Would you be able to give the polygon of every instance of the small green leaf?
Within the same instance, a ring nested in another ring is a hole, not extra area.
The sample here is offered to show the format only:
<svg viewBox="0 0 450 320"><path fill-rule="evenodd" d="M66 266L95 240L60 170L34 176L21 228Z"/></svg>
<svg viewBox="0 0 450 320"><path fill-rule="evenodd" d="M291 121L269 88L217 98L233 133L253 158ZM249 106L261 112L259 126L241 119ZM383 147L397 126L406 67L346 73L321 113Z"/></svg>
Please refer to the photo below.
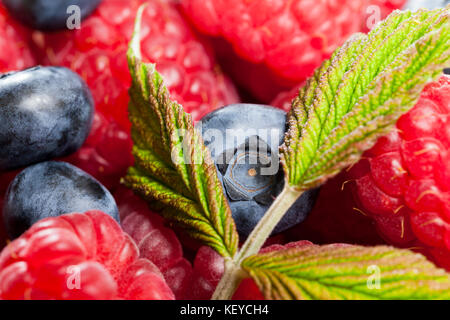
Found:
<svg viewBox="0 0 450 320"><path fill-rule="evenodd" d="M421 10L416 13L398 11L392 14L368 35L356 34L332 55L315 73L293 102L292 110L289 115L289 129L285 138L285 143L281 149L281 159L290 185L298 189L303 190L318 186L350 164L357 162L363 152L371 147L378 137L391 130L400 116L415 105L425 85L441 74L442 70L450 62L450 22L449 17L450 5L446 8L431 11Z"/></svg>
<svg viewBox="0 0 450 320"><path fill-rule="evenodd" d="M289 300L332 299L450 299L450 275L444 271L437 268L423 256L407 250L402 250L384 246L374 247L369 247L342 245L327 245L325 246L307 246L255 255L248 258L243 262L242 267L255 281L267 299Z"/></svg>
<svg viewBox="0 0 450 320"><path fill-rule="evenodd" d="M146 64L141 61L139 28L143 8L141 8L136 23L136 29L128 52L129 68L133 79L130 94L129 116L132 124L133 152L135 163L122 182L137 193L162 209L162 215L185 228L190 235L202 241L213 248L224 257L232 257L237 249L238 237L233 219L213 162L200 134L195 130L191 116L185 112L180 105L171 99L162 77L156 70L154 64Z"/></svg>

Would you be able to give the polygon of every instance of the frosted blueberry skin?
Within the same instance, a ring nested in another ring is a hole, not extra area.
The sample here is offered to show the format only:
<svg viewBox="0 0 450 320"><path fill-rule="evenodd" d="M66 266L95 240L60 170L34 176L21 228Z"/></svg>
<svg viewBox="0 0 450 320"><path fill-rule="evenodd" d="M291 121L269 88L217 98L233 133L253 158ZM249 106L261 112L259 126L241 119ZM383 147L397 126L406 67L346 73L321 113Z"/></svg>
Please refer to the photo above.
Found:
<svg viewBox="0 0 450 320"><path fill-rule="evenodd" d="M80 148L88 136L92 123L94 111L94 103L91 93L83 80L75 73L66 68L58 67L36 67L21 71L0 75L0 171L15 169L35 163L71 154Z"/></svg>
<svg viewBox="0 0 450 320"><path fill-rule="evenodd" d="M30 28L46 31L62 30L67 28L67 19L70 17L71 13L67 13L68 6L75 5L80 8L81 20L82 20L91 14L98 6L101 2L101 0L2 0L4 5L8 10L12 16Z"/></svg>
<svg viewBox="0 0 450 320"><path fill-rule="evenodd" d="M283 142L286 129L286 112L270 106L249 104L234 104L214 111L205 116L197 125L216 165L219 179L222 184L232 212L239 234L243 237L247 237L264 215L284 187L284 176L281 165L271 174L261 175L262 169L269 167L274 161L279 162L278 148ZM306 192L295 202L274 230L273 235L282 232L304 221L312 209L318 194L318 188ZM242 129L237 138L229 139L226 132L231 129ZM252 156L256 158L253 162L243 160ZM266 130L267 134L260 136L260 129ZM279 134L271 135L270 130L274 130ZM222 133L222 138L217 139L216 135Z"/></svg>
<svg viewBox="0 0 450 320"><path fill-rule="evenodd" d="M13 239L18 237L36 222L44 218L58 216L62 214L77 212L81 213L92 210L99 210L106 213L119 222L119 214L117 206L113 197L107 189L87 173L67 163L50 161L41 163L28 167L18 174L9 186L4 200L3 217L7 233Z"/></svg>

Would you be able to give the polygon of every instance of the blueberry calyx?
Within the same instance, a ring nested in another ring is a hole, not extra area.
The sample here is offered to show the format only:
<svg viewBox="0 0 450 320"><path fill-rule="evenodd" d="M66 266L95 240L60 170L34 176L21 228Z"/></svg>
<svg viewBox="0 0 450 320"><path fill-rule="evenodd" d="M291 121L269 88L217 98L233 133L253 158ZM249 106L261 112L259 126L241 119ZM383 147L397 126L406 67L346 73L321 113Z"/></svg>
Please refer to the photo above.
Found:
<svg viewBox="0 0 450 320"><path fill-rule="evenodd" d="M223 181L224 187L230 199L234 201L251 200L265 199L268 193L272 193L277 174L265 174L264 169L270 168L272 163L271 151L268 147L265 141L256 136L248 137L246 142L234 150L234 155L226 165L221 168L226 172L221 172L223 175Z"/></svg>

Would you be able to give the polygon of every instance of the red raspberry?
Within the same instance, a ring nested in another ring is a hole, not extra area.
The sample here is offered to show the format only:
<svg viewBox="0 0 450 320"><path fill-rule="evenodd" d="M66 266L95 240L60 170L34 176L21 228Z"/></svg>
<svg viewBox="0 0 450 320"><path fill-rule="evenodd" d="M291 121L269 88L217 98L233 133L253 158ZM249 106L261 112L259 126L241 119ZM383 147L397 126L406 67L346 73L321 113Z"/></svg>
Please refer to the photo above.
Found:
<svg viewBox="0 0 450 320"><path fill-rule="evenodd" d="M146 202L127 189L121 188L115 193L116 201L118 205L123 228L135 241L140 251L140 257L145 258L151 261L161 270L169 286L173 291L177 299L181 299L185 298L192 273L192 267L188 261L183 258L183 250L181 244L173 230L165 227L163 218L150 210Z"/></svg>
<svg viewBox="0 0 450 320"><path fill-rule="evenodd" d="M0 4L0 49L1 47L0 56L0 73L9 71L18 70L33 66L36 64L28 45L28 30L17 23L11 18L1 3Z"/></svg>
<svg viewBox="0 0 450 320"><path fill-rule="evenodd" d="M384 242L377 233L372 219L366 216L365 213L358 209L352 194L351 182L345 172L325 183L321 188L316 204L306 220L300 224L286 231L285 234L289 241L296 241L300 239L307 239L319 244L328 244L341 242L357 244L372 245L384 244Z"/></svg>
<svg viewBox="0 0 450 320"><path fill-rule="evenodd" d="M380 139L374 147L365 153L365 157L358 166L351 170L351 176L356 179L356 197L365 212L375 220L380 234L389 242L396 245L420 247L425 254L432 257L443 267L450 269L450 115L450 77L442 76L440 80L427 86L416 106L398 120L397 130Z"/></svg>
<svg viewBox="0 0 450 320"><path fill-rule="evenodd" d="M304 86L304 83L301 84L294 87L290 90L288 91L280 92L271 103L272 106L285 110L287 112L289 112L292 106L292 102L297 95L299 94L299 90Z"/></svg>
<svg viewBox="0 0 450 320"><path fill-rule="evenodd" d="M279 92L284 91L303 81L340 45L352 34L361 30L364 20L364 11L366 0L347 1L343 0L295 0L291 1L279 0L264 0L258 1L236 0L181 0L185 13L199 30L215 39L215 48L225 69L239 85L250 91L255 97L266 103L270 102Z"/></svg>
<svg viewBox="0 0 450 320"><path fill-rule="evenodd" d="M52 218L43 219L31 227L28 231L8 245L0 254L0 299L7 299L174 299L173 294L166 284L162 275L156 266L146 259L139 259L139 251L131 238L122 231L117 223L106 214L98 211L91 211L84 214L74 213Z"/></svg>
<svg viewBox="0 0 450 320"><path fill-rule="evenodd" d="M240 284L240 285L234 294L232 300L264 300L264 296L263 296L254 280L250 278L245 278ZM314 244L309 241L302 240L304 241L291 242L283 246L281 245L273 245L265 248L261 250L261 253L266 253L274 251L293 248L297 248L305 246L314 246Z"/></svg>
<svg viewBox="0 0 450 320"><path fill-rule="evenodd" d="M211 299L212 295L224 272L224 262L223 257L218 254L215 250L207 246L202 246L198 251L194 261L194 268L189 290L186 298L190 300L207 300Z"/></svg>
<svg viewBox="0 0 450 320"><path fill-rule="evenodd" d="M125 176L127 169L133 164L132 149L132 141L129 133L122 128L115 120L108 120L99 112L96 111L90 135L81 149L74 154L64 159L66 161L71 163L87 172L96 178L107 187L112 190L118 186L121 177Z"/></svg>
<svg viewBox="0 0 450 320"><path fill-rule="evenodd" d="M194 268L187 299L192 300L209 300L214 292L224 272L224 259L213 249L207 246L202 246L198 251L195 257L194 264ZM245 279L242 283L240 287L244 286L244 289L238 288L235 299L252 299L257 300L261 299L259 291L254 283L246 283L254 281ZM280 244L271 244L274 243L284 242L278 237L272 237L274 238L269 238L261 252L267 252L267 250L274 250L285 247ZM289 244L285 246L293 246L293 244ZM306 242L298 242L302 244Z"/></svg>
<svg viewBox="0 0 450 320"><path fill-rule="evenodd" d="M201 32L212 37L215 49L224 68L232 76L233 80L263 102L268 103L279 93L285 91L302 82L340 45L353 33L368 30L366 26L370 15L366 14L368 4L376 5L381 9L379 18L384 19L391 11L402 7L406 0L361 0L353 1L337 0L296 0L292 1L276 0L253 1L241 0L181 0L185 13Z"/></svg>
<svg viewBox="0 0 450 320"><path fill-rule="evenodd" d="M246 278L241 281L241 282L238 288L234 294L232 298L232 300L264 300L264 297L254 280L250 278Z"/></svg>
<svg viewBox="0 0 450 320"><path fill-rule="evenodd" d="M214 108L239 101L237 95L232 85L216 66L213 58L204 43L200 42L175 8L172 3L158 0L104 0L94 13L83 22L79 30L43 34L39 32L34 33L34 41L42 55L41 62L46 64L67 66L80 74L86 81L92 90L97 109L107 116L109 121L112 116L124 129L129 127L127 111L129 97L127 90L131 83L126 56L127 49L132 33L137 10L142 3L148 4L143 16L142 33L142 51L144 60L157 63L158 70L163 76L173 98L183 105L186 111L192 113L196 120Z"/></svg>

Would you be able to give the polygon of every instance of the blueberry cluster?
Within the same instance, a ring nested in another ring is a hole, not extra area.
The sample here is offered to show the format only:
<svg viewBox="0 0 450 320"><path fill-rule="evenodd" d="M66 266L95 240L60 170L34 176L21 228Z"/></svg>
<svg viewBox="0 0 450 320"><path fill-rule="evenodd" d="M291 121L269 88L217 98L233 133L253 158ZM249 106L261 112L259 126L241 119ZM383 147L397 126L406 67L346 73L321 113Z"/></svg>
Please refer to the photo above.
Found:
<svg viewBox="0 0 450 320"><path fill-rule="evenodd" d="M52 217L71 212L82 212L94 209L104 211L119 221L117 206L109 191L93 178L83 171L64 162L53 162L48 160L65 156L77 151L83 144L87 137L91 128L94 111L92 95L84 81L75 73L66 68L56 67L36 67L26 70L0 75L0 159L0 172L29 166L16 176L10 185L6 194L3 209L3 217L8 234L12 238L18 237L33 224L43 218Z"/></svg>

